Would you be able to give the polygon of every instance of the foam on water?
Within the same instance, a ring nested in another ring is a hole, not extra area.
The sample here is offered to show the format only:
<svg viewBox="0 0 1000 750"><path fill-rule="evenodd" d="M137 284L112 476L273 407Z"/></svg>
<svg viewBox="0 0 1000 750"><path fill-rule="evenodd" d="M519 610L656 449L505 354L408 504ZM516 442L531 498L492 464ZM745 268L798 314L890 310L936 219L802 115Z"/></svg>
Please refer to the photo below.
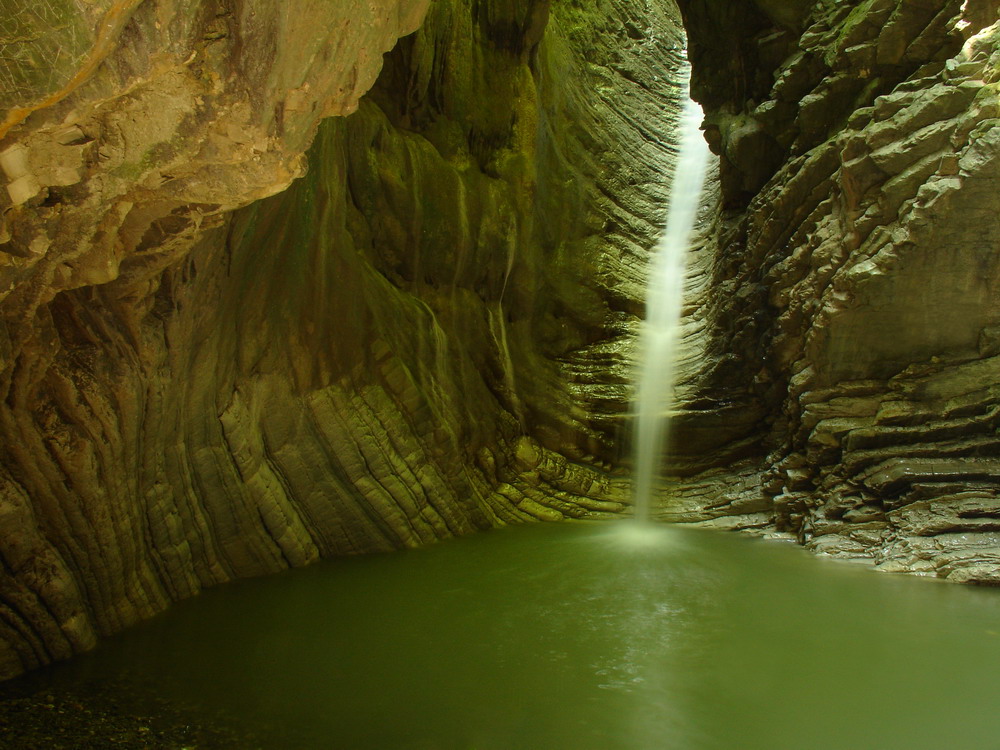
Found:
<svg viewBox="0 0 1000 750"><path fill-rule="evenodd" d="M671 527L633 519L611 524L608 527L606 538L617 547L632 550L652 550L663 551L680 547L683 541L679 534Z"/></svg>

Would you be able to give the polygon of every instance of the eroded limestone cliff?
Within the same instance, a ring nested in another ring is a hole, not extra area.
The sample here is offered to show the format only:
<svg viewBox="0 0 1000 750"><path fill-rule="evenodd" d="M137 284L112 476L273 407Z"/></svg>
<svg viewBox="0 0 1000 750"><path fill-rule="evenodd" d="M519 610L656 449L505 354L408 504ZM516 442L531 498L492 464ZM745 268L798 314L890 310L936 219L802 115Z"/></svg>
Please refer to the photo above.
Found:
<svg viewBox="0 0 1000 750"><path fill-rule="evenodd" d="M320 556L396 548L505 523L621 510L624 492L596 468L616 457L618 421L625 406L625 348L640 309L641 267L659 225L682 46L679 17L672 3L649 3L641 10L603 0L551 7L543 0L348 3L181 2L20 3L1 42L19 62L8 71L0 162L8 180L3 197L0 433L4 447L0 478L0 677L64 657L211 584L306 563ZM39 78L40 59L58 63Z"/></svg>
<svg viewBox="0 0 1000 750"><path fill-rule="evenodd" d="M874 560L883 569L932 573L963 581L1000 582L998 327L1000 323L1000 201L1000 118L997 3L985 0L922 2L717 3L681 1L690 40L695 96L706 105L706 133L721 157L721 203L703 255L710 279L698 313L708 321L699 370L687 375L707 396L733 403L749 417L743 434L767 456L713 501L709 515L742 517L717 524L775 526L820 551Z"/></svg>

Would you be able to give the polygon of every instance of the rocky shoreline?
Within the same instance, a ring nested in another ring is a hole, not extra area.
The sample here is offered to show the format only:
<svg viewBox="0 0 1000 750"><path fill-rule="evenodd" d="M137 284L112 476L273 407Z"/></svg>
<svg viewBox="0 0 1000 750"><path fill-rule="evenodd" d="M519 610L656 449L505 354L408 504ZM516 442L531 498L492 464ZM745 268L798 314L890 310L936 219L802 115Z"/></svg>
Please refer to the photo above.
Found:
<svg viewBox="0 0 1000 750"><path fill-rule="evenodd" d="M216 750L253 750L262 746L259 740L225 717L207 717L194 705L176 702L157 695L156 686L140 679L124 678L69 685L34 674L27 677L0 684L0 750L191 750L209 748Z"/></svg>

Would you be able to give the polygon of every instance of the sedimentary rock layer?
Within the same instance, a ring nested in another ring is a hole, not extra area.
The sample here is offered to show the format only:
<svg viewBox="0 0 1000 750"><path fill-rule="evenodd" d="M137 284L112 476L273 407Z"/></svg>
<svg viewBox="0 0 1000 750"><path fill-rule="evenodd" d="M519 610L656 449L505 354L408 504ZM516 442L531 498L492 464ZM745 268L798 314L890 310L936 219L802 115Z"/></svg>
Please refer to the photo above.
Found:
<svg viewBox="0 0 1000 750"><path fill-rule="evenodd" d="M5 80L6 117L0 159L7 181L3 196L0 400L0 677L66 656L205 587L333 555L396 548L507 523L618 511L622 494L602 473L567 461L566 455L595 464L614 458L624 401L625 343L639 311L640 270L659 223L682 44L674 5L591 2L553 6L540 0L349 3L171 2L18 4L3 47L20 61ZM426 22L386 57L382 77L363 100L395 39L415 29L426 11ZM43 56L57 61L48 76L33 75Z"/></svg>
<svg viewBox="0 0 1000 750"><path fill-rule="evenodd" d="M996 222L1000 173L1000 123L997 3L988 2L906 2L871 0L855 4L819 2L787 18L774 15L768 4L681 2L691 37L696 97L707 103L707 133L722 157L720 207L709 241L708 296L700 308L710 322L705 351L722 353L734 363L720 374L711 355L696 379L705 393L739 404L759 421L745 433L767 454L759 481L724 490L711 515L726 515L731 500L752 524L773 524L819 550L871 559L888 569L936 573L957 580L1000 581L1000 503L997 496L997 327L1000 322L1000 228ZM715 60L720 26L736 53L726 64Z"/></svg>
<svg viewBox="0 0 1000 750"><path fill-rule="evenodd" d="M191 426L203 413L186 420L162 379L171 375L161 323L175 268L196 244L224 224L225 211L281 190L305 169L302 156L322 115L349 112L377 75L383 52L420 23L426 3L339 4L335 10L320 3L290 11L269 3L99 2L82 5L58 1L8 5L3 29L4 77L0 162L5 177L0 232L0 373L3 465L0 471L0 543L4 568L0 584L0 676L91 646L97 632L113 630L162 608L168 600L241 570L265 570L275 551L229 562L205 536L212 520L195 488L180 488L194 472L187 470L168 478L162 471L186 461L211 465L215 446L199 445L198 437L222 438L222 430L169 434L171 421ZM247 521L230 512L218 534L223 549ZM185 382L200 382L204 372L180 373ZM291 561L309 553L290 549ZM210 409L220 426L221 408ZM175 340L175 356L187 347Z"/></svg>

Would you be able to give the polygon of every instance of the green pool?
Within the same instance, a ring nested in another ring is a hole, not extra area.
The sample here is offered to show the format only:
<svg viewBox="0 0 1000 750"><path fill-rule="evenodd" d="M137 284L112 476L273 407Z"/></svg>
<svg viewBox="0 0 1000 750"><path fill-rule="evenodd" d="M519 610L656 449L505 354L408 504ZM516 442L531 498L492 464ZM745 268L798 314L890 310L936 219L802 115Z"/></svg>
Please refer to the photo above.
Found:
<svg viewBox="0 0 1000 750"><path fill-rule="evenodd" d="M120 673L140 673L166 697L193 701L206 716L225 715L247 725L267 748L509 750L754 750L981 750L1000 747L1000 591L874 573L868 569L816 559L793 546L680 527L656 527L643 533L624 522L601 524L553 524L502 530L410 552L330 562L266 579L237 583L181 604L165 616L109 641L96 652L54 671L59 680L115 680Z"/></svg>

